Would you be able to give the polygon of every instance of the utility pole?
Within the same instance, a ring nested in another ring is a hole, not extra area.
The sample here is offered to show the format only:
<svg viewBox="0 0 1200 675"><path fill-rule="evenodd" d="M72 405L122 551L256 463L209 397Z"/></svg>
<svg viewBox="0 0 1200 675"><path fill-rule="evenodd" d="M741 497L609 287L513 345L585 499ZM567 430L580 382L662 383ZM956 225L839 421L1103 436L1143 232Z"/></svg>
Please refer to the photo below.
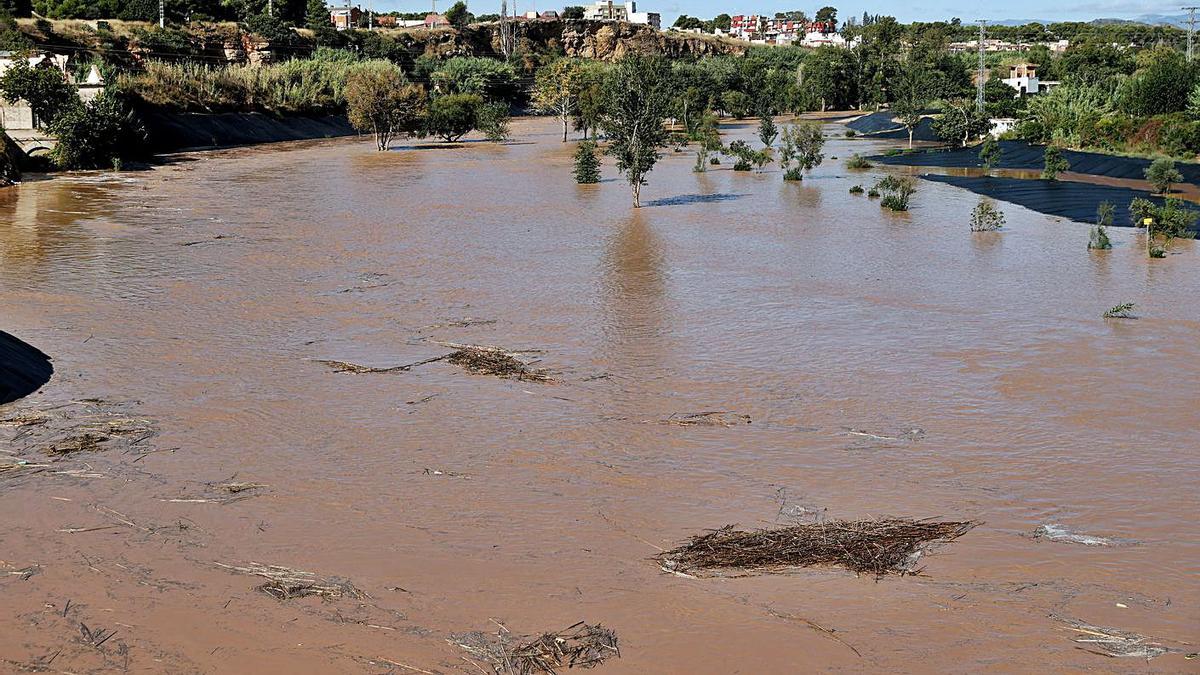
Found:
<svg viewBox="0 0 1200 675"><path fill-rule="evenodd" d="M1193 59L1193 38L1195 30L1196 12L1200 7L1190 6L1181 8L1189 12L1187 42L1187 61L1191 62Z"/></svg>
<svg viewBox="0 0 1200 675"><path fill-rule="evenodd" d="M980 24L978 42L978 78L976 104L978 111L983 112L984 108L985 66L985 49L984 45L986 20L979 20L978 23Z"/></svg>

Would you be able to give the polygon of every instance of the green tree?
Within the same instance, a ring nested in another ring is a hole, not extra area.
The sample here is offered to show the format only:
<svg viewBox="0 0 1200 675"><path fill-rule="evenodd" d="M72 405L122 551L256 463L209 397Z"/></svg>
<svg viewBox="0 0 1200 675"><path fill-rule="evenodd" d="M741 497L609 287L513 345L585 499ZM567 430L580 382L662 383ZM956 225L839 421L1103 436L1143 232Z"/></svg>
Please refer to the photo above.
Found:
<svg viewBox="0 0 1200 675"><path fill-rule="evenodd" d="M511 113L508 105L500 102L484 103L479 110L477 127L490 142L502 142L508 139L510 127Z"/></svg>
<svg viewBox="0 0 1200 675"><path fill-rule="evenodd" d="M990 199L981 198L974 209L970 221L970 228L972 232L994 231L1000 229L1005 223L1005 216Z"/></svg>
<svg viewBox="0 0 1200 675"><path fill-rule="evenodd" d="M562 143L567 141L569 123L574 118L579 106L580 90L583 82L582 75L582 68L579 62L573 59L562 58L537 71L532 98L534 104L539 110L555 115L562 123Z"/></svg>
<svg viewBox="0 0 1200 675"><path fill-rule="evenodd" d="M399 67L387 62L368 62L354 67L347 75L344 93L350 122L357 130L374 133L379 151L387 151L393 137L400 133L418 131L426 105L426 95L423 88L409 83Z"/></svg>
<svg viewBox="0 0 1200 675"><path fill-rule="evenodd" d="M1107 227L1112 226L1114 211L1114 207L1112 203L1105 201L1100 204L1097 211L1097 220L1090 232L1089 237L1088 250L1107 250L1113 248L1107 232Z"/></svg>
<svg viewBox="0 0 1200 675"><path fill-rule="evenodd" d="M723 93L721 97L721 105L725 112L737 119L743 119L749 114L750 100L746 94L740 91L734 91L730 90Z"/></svg>
<svg viewBox="0 0 1200 675"><path fill-rule="evenodd" d="M1151 165L1145 170L1145 177L1153 186L1157 192L1163 195L1169 194L1172 184L1182 182L1184 178L1180 171L1176 168L1173 160L1165 158L1160 158L1153 161Z"/></svg>
<svg viewBox="0 0 1200 675"><path fill-rule="evenodd" d="M837 8L830 6L824 6L816 12L815 19L818 22L832 22L836 23L837 17Z"/></svg>
<svg viewBox="0 0 1200 675"><path fill-rule="evenodd" d="M307 27L315 31L321 30L330 26L330 13L325 0L308 0L306 4L305 21Z"/></svg>
<svg viewBox="0 0 1200 675"><path fill-rule="evenodd" d="M578 184L592 184L599 183L601 179L600 164L596 151L597 147L595 142L586 140L579 143L575 153L573 174Z"/></svg>
<svg viewBox="0 0 1200 675"><path fill-rule="evenodd" d="M640 208L640 193L647 174L651 171L659 158L658 150L667 144L668 136L665 126L665 117L668 101L665 85L669 81L666 63L657 57L630 54L619 60L605 83L605 112L600 124L610 139L609 153L615 157L618 170L625 176L631 188L635 208Z"/></svg>
<svg viewBox="0 0 1200 675"><path fill-rule="evenodd" d="M30 106L37 125L44 126L51 124L58 114L66 110L79 107L80 102L74 87L67 82L62 72L52 67L33 67L24 59L17 59L14 63L0 78L0 96L9 101L23 100Z"/></svg>
<svg viewBox="0 0 1200 675"><path fill-rule="evenodd" d="M579 20L584 18L585 10L582 6L573 5L565 7L561 15L563 19L572 20Z"/></svg>
<svg viewBox="0 0 1200 675"><path fill-rule="evenodd" d="M1044 168L1040 178L1049 181L1057 181L1058 174L1070 170L1070 163L1063 157L1060 150L1054 146L1047 146L1044 153Z"/></svg>
<svg viewBox="0 0 1200 675"><path fill-rule="evenodd" d="M906 65L897 79L897 97L892 107L893 113L896 119L908 131L908 148L913 148L913 133L923 118L925 108L928 104L929 80L929 75L923 68Z"/></svg>
<svg viewBox="0 0 1200 675"><path fill-rule="evenodd" d="M144 156L146 149L146 134L140 120L114 93L104 93L87 103L67 106L55 116L48 130L58 140L51 156L56 166L63 169L81 169L120 168L125 160Z"/></svg>
<svg viewBox="0 0 1200 675"><path fill-rule="evenodd" d="M1165 256L1173 239L1183 237L1191 238L1199 213L1185 206L1182 200L1167 198L1161 207L1148 200L1137 198L1132 201L1129 208L1131 216L1137 225L1144 225L1146 229L1146 248L1148 256L1152 258L1161 258ZM1156 242L1160 237L1163 243L1160 247Z"/></svg>
<svg viewBox="0 0 1200 675"><path fill-rule="evenodd" d="M1187 106L1189 94L1196 83L1196 70L1178 50L1168 47L1162 47L1139 54L1138 59L1140 67L1136 73L1122 83L1117 95L1118 106L1122 111L1135 116L1149 116L1183 111Z"/></svg>
<svg viewBox="0 0 1200 675"><path fill-rule="evenodd" d="M469 11L465 2L459 0L446 11L445 16L446 20L454 27L460 29L465 28L474 18Z"/></svg>
<svg viewBox="0 0 1200 675"><path fill-rule="evenodd" d="M760 116L760 121L758 131L758 136L765 147L770 148L778 136L778 130L771 115L764 114Z"/></svg>
<svg viewBox="0 0 1200 675"><path fill-rule="evenodd" d="M979 112L973 102L961 100L947 103L942 113L935 118L932 127L933 132L942 140L955 143L964 148L973 140L988 133L992 123L987 115Z"/></svg>
<svg viewBox="0 0 1200 675"><path fill-rule="evenodd" d="M480 96L472 94L451 94L433 99L429 105L426 121L427 132L448 142L456 142L477 126L479 111L484 102Z"/></svg>
<svg viewBox="0 0 1200 675"><path fill-rule="evenodd" d="M996 165L1001 160L1003 152L1002 148L994 137L989 136L983 143L980 148L979 157L985 171L989 173Z"/></svg>

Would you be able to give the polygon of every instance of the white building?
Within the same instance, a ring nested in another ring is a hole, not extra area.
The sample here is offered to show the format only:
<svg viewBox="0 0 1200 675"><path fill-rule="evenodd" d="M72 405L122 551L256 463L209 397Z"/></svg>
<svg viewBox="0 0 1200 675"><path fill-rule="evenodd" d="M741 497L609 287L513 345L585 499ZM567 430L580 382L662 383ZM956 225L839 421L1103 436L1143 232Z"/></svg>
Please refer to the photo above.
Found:
<svg viewBox="0 0 1200 675"><path fill-rule="evenodd" d="M1035 64L1021 63L1010 66L1009 71L1009 77L1003 79L1004 83L1016 90L1019 96L1040 94L1041 86L1038 78Z"/></svg>
<svg viewBox="0 0 1200 675"><path fill-rule="evenodd" d="M584 7L584 18L588 20L615 21L620 21L651 26L656 29L661 29L661 17L659 13L647 12L638 12L635 0L629 0L623 3L618 3L611 0L598 0L592 4Z"/></svg>

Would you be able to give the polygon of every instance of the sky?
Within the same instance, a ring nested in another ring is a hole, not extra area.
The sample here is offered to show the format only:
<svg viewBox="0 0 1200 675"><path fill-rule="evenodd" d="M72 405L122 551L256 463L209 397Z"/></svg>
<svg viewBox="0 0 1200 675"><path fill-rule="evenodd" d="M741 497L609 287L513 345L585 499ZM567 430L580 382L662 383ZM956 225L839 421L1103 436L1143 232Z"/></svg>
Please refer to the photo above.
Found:
<svg viewBox="0 0 1200 675"><path fill-rule="evenodd" d="M958 17L966 23L981 19L993 20L1032 19L1047 21L1088 20L1099 18L1118 18L1131 19L1146 15L1159 14L1178 15L1183 3L1158 0L1067 0L1057 3L1049 3L1044 0L1009 0L984 4L947 0L923 0L840 3L835 0L828 3L838 8L841 20L852 15L861 17L863 12L896 16L901 22L943 20ZM771 0L637 0L638 10L662 13L664 26L670 25L680 13L707 19L721 13L736 14L773 14L778 11L803 10L812 15L823 5ZM372 0L377 11L427 11L431 6L431 0ZM533 0L516 0L518 11L560 9L565 4L587 4L579 0L570 3ZM471 11L478 14L499 12L499 0L467 0ZM454 0L436 0L439 10L447 9Z"/></svg>

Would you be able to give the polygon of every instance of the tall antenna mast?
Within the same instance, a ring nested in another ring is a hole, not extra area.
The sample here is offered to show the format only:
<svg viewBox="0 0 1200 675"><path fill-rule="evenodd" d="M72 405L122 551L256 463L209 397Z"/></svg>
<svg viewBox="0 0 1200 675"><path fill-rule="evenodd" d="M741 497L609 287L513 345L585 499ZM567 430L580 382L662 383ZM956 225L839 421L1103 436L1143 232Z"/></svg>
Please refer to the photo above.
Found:
<svg viewBox="0 0 1200 675"><path fill-rule="evenodd" d="M981 113L984 109L985 69L985 49L984 45L986 20L979 20L978 23L980 24L978 42L978 78L976 104L977 108Z"/></svg>
<svg viewBox="0 0 1200 675"><path fill-rule="evenodd" d="M1189 62L1193 60L1193 38L1195 30L1196 12L1200 7L1190 6L1181 8L1189 12L1187 42L1187 48L1186 55Z"/></svg>

